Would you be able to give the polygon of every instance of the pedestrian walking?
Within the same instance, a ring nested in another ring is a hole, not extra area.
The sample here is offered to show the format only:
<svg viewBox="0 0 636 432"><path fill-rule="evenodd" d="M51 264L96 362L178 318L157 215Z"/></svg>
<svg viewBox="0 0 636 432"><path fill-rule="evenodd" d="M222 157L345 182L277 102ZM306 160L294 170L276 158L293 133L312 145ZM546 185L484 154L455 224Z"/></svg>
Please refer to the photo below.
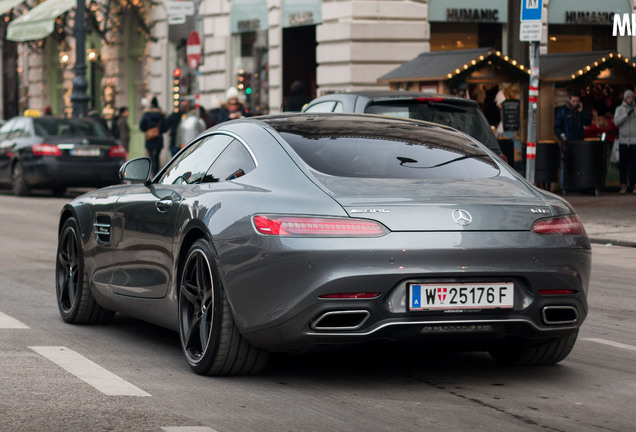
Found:
<svg viewBox="0 0 636 432"><path fill-rule="evenodd" d="M152 97L149 109L145 111L140 121L140 130L145 133L145 146L151 161L151 172L153 176L158 172L160 164L159 157L164 144L163 137L163 133L167 131L167 127L164 114L159 107L156 97Z"/></svg>
<svg viewBox="0 0 636 432"><path fill-rule="evenodd" d="M291 95L286 102L284 107L284 111L293 112L300 112L304 106L306 104L312 100L307 93L304 84L300 81L294 81L291 87Z"/></svg>
<svg viewBox="0 0 636 432"><path fill-rule="evenodd" d="M126 152L129 152L130 140L130 128L128 123L129 113L129 108L124 106L120 108L115 124L117 136L115 136L119 139L126 150Z"/></svg>
<svg viewBox="0 0 636 432"><path fill-rule="evenodd" d="M180 124L184 115L188 112L190 104L188 100L182 100L177 111L171 113L166 119L166 126L169 132L169 144L171 156L174 156L178 151L180 147L177 140L177 136Z"/></svg>
<svg viewBox="0 0 636 432"><path fill-rule="evenodd" d="M226 93L226 102L222 105L217 118L217 123L221 123L225 121L242 118L246 116L246 111L243 105L238 98L239 94L237 89L234 87L230 87Z"/></svg>
<svg viewBox="0 0 636 432"><path fill-rule="evenodd" d="M623 95L623 103L617 107L614 116L614 124L618 127L619 155L619 166L620 194L626 194L628 187L628 180L632 193L636 194L636 115L634 112L634 92L631 90L626 90Z"/></svg>
<svg viewBox="0 0 636 432"><path fill-rule="evenodd" d="M180 123L177 137L177 141L181 148L193 140L206 129L206 125L204 121L200 116L197 108L192 106L185 114Z"/></svg>
<svg viewBox="0 0 636 432"><path fill-rule="evenodd" d="M591 116L583 106L578 95L569 94L566 102L557 113L554 120L554 134L558 137L561 142L561 149L562 161L566 160L565 155L567 148L567 142L584 141L584 127L591 124ZM562 191L564 187L564 174L565 166L561 166L560 183Z"/></svg>

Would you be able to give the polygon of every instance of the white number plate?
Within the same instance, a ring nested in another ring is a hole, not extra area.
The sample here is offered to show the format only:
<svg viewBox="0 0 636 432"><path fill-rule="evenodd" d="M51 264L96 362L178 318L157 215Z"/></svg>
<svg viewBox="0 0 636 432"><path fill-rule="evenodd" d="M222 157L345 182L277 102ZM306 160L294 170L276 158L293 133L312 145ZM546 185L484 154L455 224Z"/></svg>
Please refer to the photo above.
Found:
<svg viewBox="0 0 636 432"><path fill-rule="evenodd" d="M439 310L489 309L502 308L514 308L514 284L510 282L490 283L478 283L408 284L410 311Z"/></svg>
<svg viewBox="0 0 636 432"><path fill-rule="evenodd" d="M100 149L98 148L80 148L76 147L76 148L70 150L70 154L73 156L79 156L92 157L99 156L100 154Z"/></svg>

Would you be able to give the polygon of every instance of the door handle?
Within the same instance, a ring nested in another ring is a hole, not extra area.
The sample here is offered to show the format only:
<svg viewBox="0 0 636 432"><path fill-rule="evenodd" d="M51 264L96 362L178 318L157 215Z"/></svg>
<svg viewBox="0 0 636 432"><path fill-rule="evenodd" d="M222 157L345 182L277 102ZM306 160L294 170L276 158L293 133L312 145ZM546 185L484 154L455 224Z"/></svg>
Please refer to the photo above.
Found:
<svg viewBox="0 0 636 432"><path fill-rule="evenodd" d="M165 198L160 200L155 203L155 206L159 212L165 212L169 209L173 202L171 198Z"/></svg>

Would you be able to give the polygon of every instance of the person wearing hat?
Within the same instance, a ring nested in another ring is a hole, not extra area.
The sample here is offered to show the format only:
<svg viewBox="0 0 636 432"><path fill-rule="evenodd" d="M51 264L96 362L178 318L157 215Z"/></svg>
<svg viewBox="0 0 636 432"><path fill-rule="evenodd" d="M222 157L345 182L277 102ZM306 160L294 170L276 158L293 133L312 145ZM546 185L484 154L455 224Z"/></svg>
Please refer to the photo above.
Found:
<svg viewBox="0 0 636 432"><path fill-rule="evenodd" d="M238 98L239 94L238 90L234 87L230 87L226 93L226 98L227 102L222 105L219 111L217 119L217 123L221 123L225 121L242 118L246 116L246 111L244 107L241 103Z"/></svg>
<svg viewBox="0 0 636 432"><path fill-rule="evenodd" d="M619 130L618 134L619 146L619 160L620 194L626 194L628 187L628 178L633 193L636 194L636 181L635 177L636 173L636 115L634 112L634 92L631 90L625 90L623 97L623 103L617 107L614 116L614 124Z"/></svg>
<svg viewBox="0 0 636 432"><path fill-rule="evenodd" d="M159 107L157 98L153 97L151 101L149 109L145 111L140 121L139 129L145 133L145 144L151 163L151 171L153 176L158 172L160 164L159 157L164 144L163 135L167 130L167 122L165 121L164 114Z"/></svg>

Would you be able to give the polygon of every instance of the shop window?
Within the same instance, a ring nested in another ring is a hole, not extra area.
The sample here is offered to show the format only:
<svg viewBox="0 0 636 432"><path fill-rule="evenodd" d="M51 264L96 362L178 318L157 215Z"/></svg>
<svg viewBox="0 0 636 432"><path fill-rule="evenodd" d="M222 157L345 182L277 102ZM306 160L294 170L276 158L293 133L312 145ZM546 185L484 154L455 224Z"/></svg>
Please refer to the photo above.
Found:
<svg viewBox="0 0 636 432"><path fill-rule="evenodd" d="M613 36L610 26L589 25L591 26L580 25L576 26L570 25L550 25L548 39L548 53L554 53L577 52L585 52L617 49L617 38Z"/></svg>
<svg viewBox="0 0 636 432"><path fill-rule="evenodd" d="M500 49L502 38L501 36L502 30L501 24L493 23L458 23L436 22L431 24L430 46L431 51L441 51L478 48L482 47Z"/></svg>

